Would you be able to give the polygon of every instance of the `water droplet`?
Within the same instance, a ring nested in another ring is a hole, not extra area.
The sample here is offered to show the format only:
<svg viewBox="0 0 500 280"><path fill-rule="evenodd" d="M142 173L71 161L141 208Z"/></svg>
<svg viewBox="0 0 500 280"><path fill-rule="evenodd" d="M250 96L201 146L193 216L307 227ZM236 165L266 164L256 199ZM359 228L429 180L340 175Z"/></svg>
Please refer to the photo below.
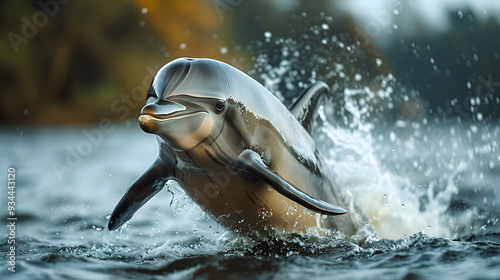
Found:
<svg viewBox="0 0 500 280"><path fill-rule="evenodd" d="M396 151L395 150L395 148L392 148L392 152Z"/></svg>
<svg viewBox="0 0 500 280"><path fill-rule="evenodd" d="M361 81L362 77L361 74L357 73L356 72L354 79L355 77L355 81Z"/></svg>
<svg viewBox="0 0 500 280"><path fill-rule="evenodd" d="M403 204L401 206L403 209L405 205Z"/></svg>
<svg viewBox="0 0 500 280"><path fill-rule="evenodd" d="M378 67L380 67L381 66L383 62L380 58L376 58L375 60L377 68Z"/></svg>
<svg viewBox="0 0 500 280"><path fill-rule="evenodd" d="M462 10L459 10L457 13L458 16L461 20L463 18L463 14Z"/></svg>
<svg viewBox="0 0 500 280"><path fill-rule="evenodd" d="M471 89L471 83L469 82L467 82L467 88L470 89Z"/></svg>
<svg viewBox="0 0 500 280"><path fill-rule="evenodd" d="M267 38L271 38L272 37L272 33L268 31L266 31L265 33L264 31L264 36Z"/></svg>
<svg viewBox="0 0 500 280"><path fill-rule="evenodd" d="M430 58L431 65L432 64L434 64L435 60L434 62L434 58Z"/></svg>
<svg viewBox="0 0 500 280"><path fill-rule="evenodd" d="M221 47L220 50L221 54L226 54L228 50L228 48L226 47Z"/></svg>
<svg viewBox="0 0 500 280"><path fill-rule="evenodd" d="M328 30L329 28L329 26L325 23L324 22L321 26L323 30Z"/></svg>
<svg viewBox="0 0 500 280"><path fill-rule="evenodd" d="M185 43L181 43L180 45L180 49L184 50L186 48L186 44Z"/></svg>
<svg viewBox="0 0 500 280"><path fill-rule="evenodd" d="M142 14L146 14L148 12L148 8L142 8L141 11Z"/></svg>
<svg viewBox="0 0 500 280"><path fill-rule="evenodd" d="M141 20L140 22L139 20L139 26L141 27L145 27L146 25L146 21L145 20Z"/></svg>
<svg viewBox="0 0 500 280"><path fill-rule="evenodd" d="M396 135L392 130L389 135L390 140L391 142L395 142L396 140ZM393 150L394 152L394 147Z"/></svg>
<svg viewBox="0 0 500 280"><path fill-rule="evenodd" d="M24 110L24 114L26 117L29 113L29 110L27 109Z"/></svg>
<svg viewBox="0 0 500 280"><path fill-rule="evenodd" d="M477 113L477 115L476 116L478 121L480 121L484 118L483 117L482 113Z"/></svg>

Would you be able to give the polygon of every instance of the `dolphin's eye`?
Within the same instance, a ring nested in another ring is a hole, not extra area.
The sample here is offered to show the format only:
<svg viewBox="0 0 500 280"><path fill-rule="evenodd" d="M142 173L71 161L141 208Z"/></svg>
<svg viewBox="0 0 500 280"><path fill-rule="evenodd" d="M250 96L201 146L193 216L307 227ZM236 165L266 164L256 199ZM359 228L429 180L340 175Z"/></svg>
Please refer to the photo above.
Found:
<svg viewBox="0 0 500 280"><path fill-rule="evenodd" d="M215 105L215 109L217 113L220 113L224 111L225 107L225 101L223 100L218 100Z"/></svg>

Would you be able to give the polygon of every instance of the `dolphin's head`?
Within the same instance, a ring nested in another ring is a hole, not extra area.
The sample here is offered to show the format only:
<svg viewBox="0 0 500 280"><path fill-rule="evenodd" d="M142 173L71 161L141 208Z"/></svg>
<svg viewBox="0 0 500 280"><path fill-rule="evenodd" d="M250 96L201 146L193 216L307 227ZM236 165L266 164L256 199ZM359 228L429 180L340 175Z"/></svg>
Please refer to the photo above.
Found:
<svg viewBox="0 0 500 280"><path fill-rule="evenodd" d="M228 110L228 102L230 87L227 75L221 67L219 62L208 59L179 58L167 64L158 71L148 91L146 104L142 109L139 119L140 125L145 132L156 134L166 141L168 145L177 150L189 150L205 140L215 138L222 129L225 115Z"/></svg>

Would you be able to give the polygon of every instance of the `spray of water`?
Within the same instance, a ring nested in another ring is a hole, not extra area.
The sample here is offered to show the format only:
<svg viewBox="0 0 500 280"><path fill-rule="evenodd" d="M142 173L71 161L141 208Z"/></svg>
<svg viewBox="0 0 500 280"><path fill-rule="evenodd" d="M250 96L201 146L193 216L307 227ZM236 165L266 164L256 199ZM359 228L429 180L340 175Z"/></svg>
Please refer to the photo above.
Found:
<svg viewBox="0 0 500 280"><path fill-rule="evenodd" d="M478 208L476 203L466 203L463 197L468 195L464 178L478 178L477 182L468 182L476 187L483 175L480 169L497 170L498 160L491 151L498 151L498 129L484 124L472 124L469 129L464 125L446 124L446 119L427 114L422 106L417 92L400 85L392 74L381 74L369 80L363 80L363 75L357 72L350 80L345 72L353 65L345 65L333 57L320 58L319 66L297 71L305 62L297 58L305 53L316 60L318 54L311 51L316 49L314 41L323 42L316 47L324 51L329 50L318 32L317 37L310 36L304 51L299 43L290 38L275 38L271 40L267 35L265 43L274 44L282 50L273 54L273 59L263 53L255 57L255 72L265 86L286 104L290 104L302 89L318 80L328 80L333 77L345 82L331 85L334 96L331 104L325 104L319 115L314 133L314 137L319 149L325 157L343 196L350 204L352 220L357 224L361 232L368 233L371 237L387 239L398 239L421 232L436 237L456 238L471 234L484 233L487 229L498 225L498 219L487 210ZM490 199L483 196L483 202L495 209L497 192L489 187L493 195ZM342 44L342 48L352 52L357 48L356 44ZM399 111L414 111L413 117L406 117ZM382 63L381 59L376 57L374 64L379 67ZM340 45L335 44L332 51Z"/></svg>

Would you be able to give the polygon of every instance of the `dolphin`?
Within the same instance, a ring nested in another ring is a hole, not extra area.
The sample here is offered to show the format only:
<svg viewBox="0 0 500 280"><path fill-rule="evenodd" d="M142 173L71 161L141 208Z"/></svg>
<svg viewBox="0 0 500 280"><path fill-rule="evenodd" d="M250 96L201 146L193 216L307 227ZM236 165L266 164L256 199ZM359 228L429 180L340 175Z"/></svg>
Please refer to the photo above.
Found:
<svg viewBox="0 0 500 280"><path fill-rule="evenodd" d="M192 200L219 223L231 230L245 236L262 240L283 233L303 233L318 232L323 235L330 230L342 232L347 235L354 234L355 228L347 213L346 205L316 146L311 134L314 127L315 108L331 95L325 83L319 82L306 89L289 111L277 98L258 82L238 69L217 60L198 58L178 58L163 66L156 74L147 93L146 104L142 109L139 119L140 126L146 133L156 134L159 145L159 155L150 167L130 186L113 211L108 224L109 230L117 229L130 219L137 210L162 189L168 180L174 180L182 187Z"/></svg>

